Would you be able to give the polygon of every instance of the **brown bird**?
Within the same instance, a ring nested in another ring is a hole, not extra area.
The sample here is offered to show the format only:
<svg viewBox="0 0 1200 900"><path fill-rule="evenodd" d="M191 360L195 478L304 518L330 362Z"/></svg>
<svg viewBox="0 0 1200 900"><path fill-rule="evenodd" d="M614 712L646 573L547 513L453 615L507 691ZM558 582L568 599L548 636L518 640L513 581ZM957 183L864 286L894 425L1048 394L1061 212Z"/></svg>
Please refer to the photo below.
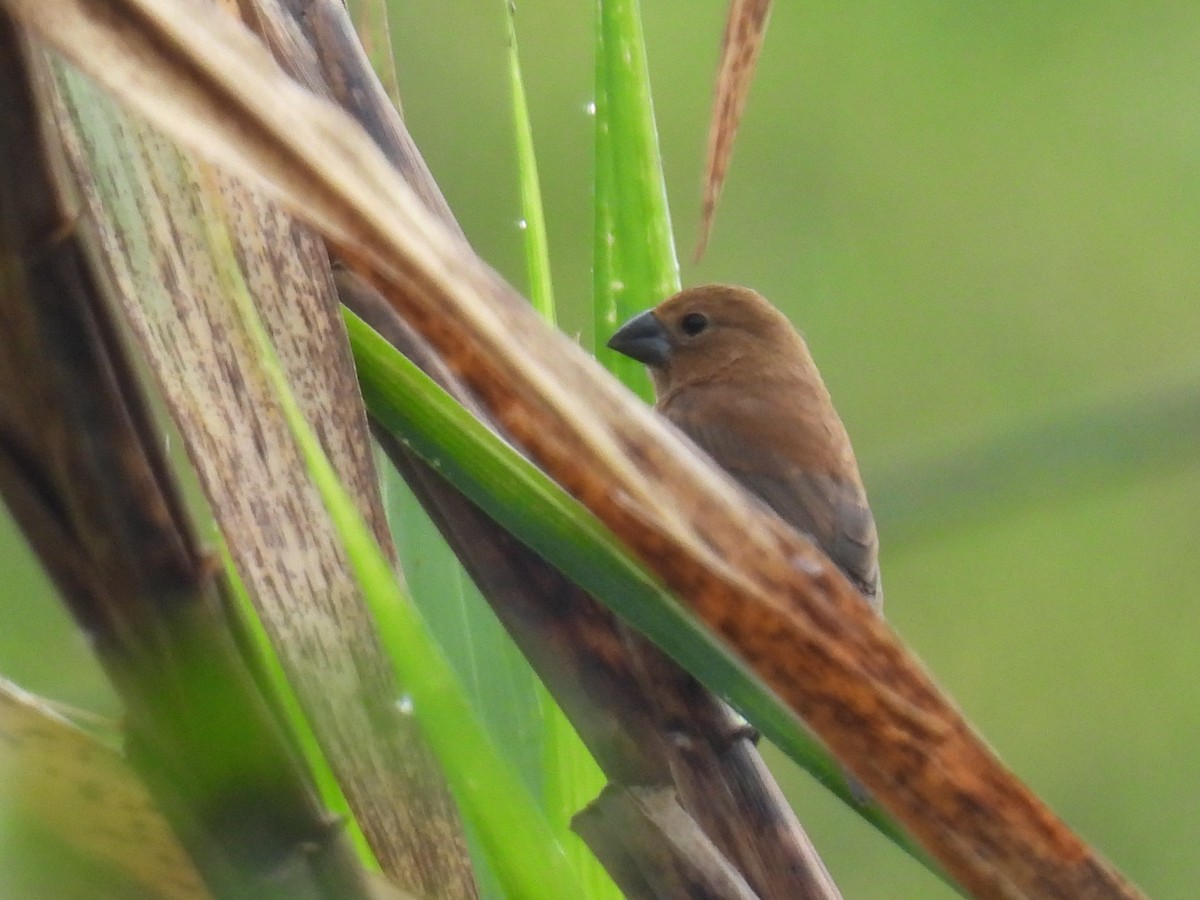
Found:
<svg viewBox="0 0 1200 900"><path fill-rule="evenodd" d="M805 343L786 317L757 292L738 286L708 285L687 289L628 321L609 340L608 347L648 365L655 386L658 410L736 480L793 527L811 537L858 588L877 612L882 606L877 533L850 441Z"/></svg>

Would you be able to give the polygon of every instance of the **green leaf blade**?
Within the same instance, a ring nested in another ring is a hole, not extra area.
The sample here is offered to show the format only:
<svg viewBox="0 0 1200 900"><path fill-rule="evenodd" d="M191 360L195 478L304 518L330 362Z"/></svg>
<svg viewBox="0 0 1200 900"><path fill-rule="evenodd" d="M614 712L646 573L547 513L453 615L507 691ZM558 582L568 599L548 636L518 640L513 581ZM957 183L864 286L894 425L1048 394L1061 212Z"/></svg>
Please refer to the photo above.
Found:
<svg viewBox="0 0 1200 900"><path fill-rule="evenodd" d="M597 346L624 320L679 290L680 277L658 144L638 0L599 0L597 22L595 139L594 321ZM648 381L640 364L612 353L599 353L599 358L626 384L648 400L650 395Z"/></svg>

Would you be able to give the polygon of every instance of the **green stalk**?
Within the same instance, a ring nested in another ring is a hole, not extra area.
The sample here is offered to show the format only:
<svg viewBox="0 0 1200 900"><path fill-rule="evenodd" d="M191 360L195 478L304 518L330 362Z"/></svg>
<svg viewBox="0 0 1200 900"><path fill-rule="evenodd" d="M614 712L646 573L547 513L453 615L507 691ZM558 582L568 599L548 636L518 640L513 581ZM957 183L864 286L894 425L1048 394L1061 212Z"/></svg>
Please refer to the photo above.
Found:
<svg viewBox="0 0 1200 900"><path fill-rule="evenodd" d="M529 111L520 65L515 23L516 9L515 0L505 0L507 11L508 62L522 215L520 226L523 232L530 300L535 308L550 324L556 323L556 316L549 259L548 242Z"/></svg>

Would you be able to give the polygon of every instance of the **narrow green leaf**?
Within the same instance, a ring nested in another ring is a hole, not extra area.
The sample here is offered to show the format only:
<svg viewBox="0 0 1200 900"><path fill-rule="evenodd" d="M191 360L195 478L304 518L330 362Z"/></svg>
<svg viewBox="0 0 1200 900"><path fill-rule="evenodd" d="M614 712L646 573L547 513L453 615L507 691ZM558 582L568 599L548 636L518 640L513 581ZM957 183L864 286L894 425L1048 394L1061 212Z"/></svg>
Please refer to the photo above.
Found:
<svg viewBox="0 0 1200 900"><path fill-rule="evenodd" d="M545 713L543 723L543 803L547 816L578 871L585 890L581 900L619 900L623 895L586 843L571 830L571 822L574 816L597 797L606 783L603 773L548 690L543 686L539 691Z"/></svg>
<svg viewBox="0 0 1200 900"><path fill-rule="evenodd" d="M604 76L603 34L598 14L595 35L596 42L594 86L595 97L588 110L594 121L593 224L593 298L595 335L595 348L602 345L604 337L620 323L615 304L617 295L624 285L618 280L621 270L617 256L614 215L615 197L611 136L608 121L608 102Z"/></svg>
<svg viewBox="0 0 1200 900"><path fill-rule="evenodd" d="M387 467L383 478L389 485L388 516L410 594L439 646L454 667L478 717L483 722L494 745L515 768L532 793L539 794L542 779L543 725L544 711L538 693L540 683L530 667L404 480L394 469Z"/></svg>
<svg viewBox="0 0 1200 900"><path fill-rule="evenodd" d="M556 321L546 228L529 111L521 72L515 24L516 10L515 0L505 0L507 11L508 62L522 214L520 225L523 232L530 299L535 309L551 324Z"/></svg>
<svg viewBox="0 0 1200 900"><path fill-rule="evenodd" d="M657 138L638 0L598 0L595 113L596 117L594 296L596 342L599 346L622 320L680 290L680 280ZM621 380L648 399L648 380L640 364L603 352L599 356Z"/></svg>
<svg viewBox="0 0 1200 900"><path fill-rule="evenodd" d="M594 799L604 787L605 779L601 770L550 693L538 682L537 692L542 707L542 802L548 818L573 862L586 891L584 900L600 900L621 897L619 890L587 846L569 827L573 816ZM556 322L548 244L529 110L521 72L516 26L516 0L505 0L513 119L522 209L521 227L523 232L530 300L535 309L552 325Z"/></svg>

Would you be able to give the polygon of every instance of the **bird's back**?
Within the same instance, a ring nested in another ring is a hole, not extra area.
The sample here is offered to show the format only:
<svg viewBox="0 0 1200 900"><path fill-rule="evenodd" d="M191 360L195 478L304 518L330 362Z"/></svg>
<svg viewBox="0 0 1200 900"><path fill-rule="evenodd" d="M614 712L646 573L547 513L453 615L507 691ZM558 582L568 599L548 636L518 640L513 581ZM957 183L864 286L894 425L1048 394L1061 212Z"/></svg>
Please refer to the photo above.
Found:
<svg viewBox="0 0 1200 900"><path fill-rule="evenodd" d="M664 396L657 408L740 484L793 527L809 536L845 573L877 610L882 605L876 528L847 438L837 415L818 398L815 410L811 399L799 385L755 383L739 384L736 378L694 384Z"/></svg>

